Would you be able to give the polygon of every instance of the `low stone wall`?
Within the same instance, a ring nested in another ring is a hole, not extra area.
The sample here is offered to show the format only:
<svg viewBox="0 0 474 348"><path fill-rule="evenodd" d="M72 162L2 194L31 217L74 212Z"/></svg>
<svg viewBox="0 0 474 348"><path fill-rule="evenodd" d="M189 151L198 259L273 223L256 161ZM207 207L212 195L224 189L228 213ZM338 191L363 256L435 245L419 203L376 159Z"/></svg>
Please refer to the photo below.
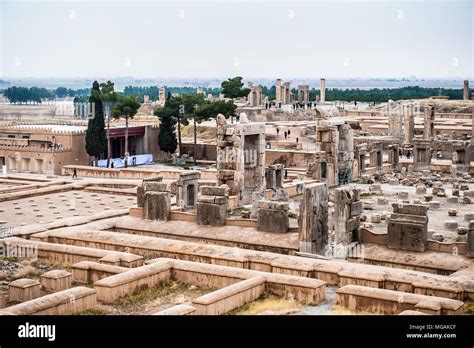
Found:
<svg viewBox="0 0 474 348"><path fill-rule="evenodd" d="M87 177L111 179L142 179L159 176L166 180L167 179L171 179L178 180L180 175L184 171L179 169L171 170L163 170L147 168L107 168L87 166L66 165L62 167L62 175L71 176L75 167L79 177Z"/></svg>
<svg viewBox="0 0 474 348"><path fill-rule="evenodd" d="M463 289L463 300L474 300L474 284L472 277L460 276L448 276L433 274L410 270L348 262L344 261L307 258L222 246L212 245L136 235L124 235L119 233L104 231L84 231L80 232L55 230L37 234L48 240L66 244L73 244L83 246L92 246L98 248L110 250L123 250L127 247L131 253L153 257L163 257L247 269L269 272L289 274L318 279L333 285L338 285L342 278L340 272L348 270L355 272L363 279L370 279L376 276L380 276L384 278L383 288L410 292L414 292L413 285L423 279L431 283L434 292L438 297L446 291L443 286L448 282ZM441 289L439 294L435 291Z"/></svg>
<svg viewBox="0 0 474 348"><path fill-rule="evenodd" d="M118 274L125 272L129 270L129 268L98 263L89 261L82 261L71 266L72 274L72 278L74 282L81 284L91 284L99 280L113 275Z"/></svg>
<svg viewBox="0 0 474 348"><path fill-rule="evenodd" d="M226 287L192 300L192 305L196 308L195 315L218 315L226 313L258 298L265 292L265 278L260 276L251 278Z"/></svg>
<svg viewBox="0 0 474 348"><path fill-rule="evenodd" d="M92 308L96 307L97 303L96 294L96 290L85 287L73 287L75 288L68 289L41 297L13 306L7 307L0 311L0 314L27 315L69 315L79 313Z"/></svg>
<svg viewBox="0 0 474 348"><path fill-rule="evenodd" d="M426 246L426 250L430 250L435 251L452 254L455 249L459 255L467 255L467 244L462 242L446 243L433 240L428 240ZM362 227L360 230L361 243L369 243L381 245L387 245L388 240L388 236L386 233L382 234L376 233L366 228Z"/></svg>
<svg viewBox="0 0 474 348"><path fill-rule="evenodd" d="M137 268L96 281L93 285L97 292L97 299L105 303L111 303L122 297L135 294L145 289L151 288L170 280L172 263L165 261L163 262L150 264Z"/></svg>
<svg viewBox="0 0 474 348"><path fill-rule="evenodd" d="M417 310L424 313L434 315L462 315L464 303L457 300L447 299L439 297L405 293L405 292L371 288L355 285L346 285L336 291L336 304L354 311L358 311L381 314L398 314L403 311L408 310Z"/></svg>
<svg viewBox="0 0 474 348"><path fill-rule="evenodd" d="M84 247L43 242L38 240L26 240L16 237L7 238L0 241L0 245L10 251L13 250L20 252L28 250L36 253L36 257L40 260L52 263L65 264L72 264L83 261L94 261L114 265L129 267L136 267L142 265L144 258L141 256L123 252L102 250L94 248Z"/></svg>

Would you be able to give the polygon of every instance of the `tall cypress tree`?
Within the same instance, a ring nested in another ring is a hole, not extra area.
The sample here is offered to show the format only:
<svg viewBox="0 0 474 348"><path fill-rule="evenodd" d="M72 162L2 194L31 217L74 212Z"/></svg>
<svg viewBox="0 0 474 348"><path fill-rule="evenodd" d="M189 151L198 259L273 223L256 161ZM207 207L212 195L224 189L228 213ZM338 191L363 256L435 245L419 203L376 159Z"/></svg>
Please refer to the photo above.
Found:
<svg viewBox="0 0 474 348"><path fill-rule="evenodd" d="M86 151L89 155L94 157L95 162L98 163L98 159L100 158L100 154L105 152L107 148L107 143L103 110L102 102L100 96L100 87L98 82L94 81L89 100L91 106L94 105L94 114L90 116L86 133Z"/></svg>
<svg viewBox="0 0 474 348"><path fill-rule="evenodd" d="M159 117L160 121L159 133L158 138L158 145L162 151L169 153L173 153L176 151L178 143L175 131L177 122L177 109L170 107L170 101L171 97L168 93L167 99L163 108L155 110L155 115Z"/></svg>

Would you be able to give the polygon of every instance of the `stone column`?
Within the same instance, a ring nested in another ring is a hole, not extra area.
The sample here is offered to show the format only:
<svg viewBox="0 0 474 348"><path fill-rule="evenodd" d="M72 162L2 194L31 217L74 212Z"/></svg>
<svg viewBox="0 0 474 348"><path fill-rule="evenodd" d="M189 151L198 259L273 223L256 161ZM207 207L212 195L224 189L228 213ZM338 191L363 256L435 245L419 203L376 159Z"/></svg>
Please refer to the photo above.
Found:
<svg viewBox="0 0 474 348"><path fill-rule="evenodd" d="M464 80L464 85L463 96L463 100L468 100L470 99L469 90L469 82L468 80Z"/></svg>
<svg viewBox="0 0 474 348"><path fill-rule="evenodd" d="M164 183L152 183L156 186L159 186L159 191L146 191L143 197L144 203L143 207L143 211L145 219L154 220L161 220L165 221L169 220L170 213L171 209L171 204L169 186Z"/></svg>
<svg viewBox="0 0 474 348"><path fill-rule="evenodd" d="M328 195L326 183L312 183L305 185L303 193L303 199L300 205L300 212L298 220L299 230L299 251L306 253L315 253L324 254L324 252L328 243Z"/></svg>
<svg viewBox="0 0 474 348"><path fill-rule="evenodd" d="M281 79L277 79L276 82L276 103L278 103L282 102L282 98L281 93L282 92Z"/></svg>
<svg viewBox="0 0 474 348"><path fill-rule="evenodd" d="M325 93L326 89L325 84L325 80L323 77L320 81L320 101L321 103L325 103Z"/></svg>
<svg viewBox="0 0 474 348"><path fill-rule="evenodd" d="M164 87L160 87L159 90L159 103L163 105L164 105L166 98L165 93L165 89Z"/></svg>
<svg viewBox="0 0 474 348"><path fill-rule="evenodd" d="M423 139L431 141L434 135L434 120L435 116L434 111L434 107L430 105L425 107L424 112L424 126Z"/></svg>
<svg viewBox="0 0 474 348"><path fill-rule="evenodd" d="M414 122L413 107L410 105L405 105L403 109L404 111L404 143L406 144L410 144L413 142L414 132Z"/></svg>

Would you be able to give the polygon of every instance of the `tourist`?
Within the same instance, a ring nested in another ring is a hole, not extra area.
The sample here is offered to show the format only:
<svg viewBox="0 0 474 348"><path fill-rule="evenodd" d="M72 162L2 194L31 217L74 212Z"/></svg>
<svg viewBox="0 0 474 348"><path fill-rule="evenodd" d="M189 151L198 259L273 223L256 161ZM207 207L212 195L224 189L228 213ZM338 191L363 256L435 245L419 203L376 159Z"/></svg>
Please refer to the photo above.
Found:
<svg viewBox="0 0 474 348"><path fill-rule="evenodd" d="M278 127L276 128L277 138L279 135L279 131L280 131Z"/></svg>
<svg viewBox="0 0 474 348"><path fill-rule="evenodd" d="M73 171L72 179L73 178L77 178L77 170L74 166Z"/></svg>
<svg viewBox="0 0 474 348"><path fill-rule="evenodd" d="M407 159L410 159L411 154L410 150L408 150L406 155Z"/></svg>
<svg viewBox="0 0 474 348"><path fill-rule="evenodd" d="M287 139L287 132L285 130L284 135L285 139Z"/></svg>
<svg viewBox="0 0 474 348"><path fill-rule="evenodd" d="M439 149L437 152L437 158L438 160L442 159L442 153Z"/></svg>
<svg viewBox="0 0 474 348"><path fill-rule="evenodd" d="M287 133L289 139L290 137L290 135L291 133L289 129Z"/></svg>
<svg viewBox="0 0 474 348"><path fill-rule="evenodd" d="M296 141L297 144L299 142L299 138L297 136Z"/></svg>

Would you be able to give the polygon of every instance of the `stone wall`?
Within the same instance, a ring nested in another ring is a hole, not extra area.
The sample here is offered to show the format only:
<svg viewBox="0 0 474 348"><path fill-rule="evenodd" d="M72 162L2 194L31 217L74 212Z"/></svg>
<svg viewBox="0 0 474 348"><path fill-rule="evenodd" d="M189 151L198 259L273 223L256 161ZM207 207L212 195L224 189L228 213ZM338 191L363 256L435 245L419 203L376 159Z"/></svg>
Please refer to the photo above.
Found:
<svg viewBox="0 0 474 348"><path fill-rule="evenodd" d="M417 310L430 315L459 315L463 314L463 302L456 300L416 294L410 294L405 292L365 287L356 285L346 285L336 291L336 305L341 306L353 311L374 313L381 314L398 314L403 311L408 310Z"/></svg>
<svg viewBox="0 0 474 348"><path fill-rule="evenodd" d="M257 219L257 230L270 232L281 233L285 233L289 230L288 206L288 202L283 202L262 200L258 202Z"/></svg>
<svg viewBox="0 0 474 348"><path fill-rule="evenodd" d="M393 211L388 221L388 241L387 248L413 251L424 252L426 248L427 238L427 234L428 218L427 214L428 206L424 205L392 203Z"/></svg>
<svg viewBox="0 0 474 348"><path fill-rule="evenodd" d="M200 225L223 226L226 224L229 189L228 185L222 185L218 187L212 186L201 186L200 191L200 196L198 197L197 210L197 223Z"/></svg>
<svg viewBox="0 0 474 348"><path fill-rule="evenodd" d="M304 186L303 200L300 204L300 212L298 220L299 230L299 248L300 252L311 253L323 253L328 243L328 198L327 185L324 183L313 183Z"/></svg>
<svg viewBox="0 0 474 348"><path fill-rule="evenodd" d="M362 201L360 201L360 190L355 188L339 188L334 191L334 215L335 243L338 244L348 245L352 242L359 242L360 240L359 234L360 216L362 209Z"/></svg>

